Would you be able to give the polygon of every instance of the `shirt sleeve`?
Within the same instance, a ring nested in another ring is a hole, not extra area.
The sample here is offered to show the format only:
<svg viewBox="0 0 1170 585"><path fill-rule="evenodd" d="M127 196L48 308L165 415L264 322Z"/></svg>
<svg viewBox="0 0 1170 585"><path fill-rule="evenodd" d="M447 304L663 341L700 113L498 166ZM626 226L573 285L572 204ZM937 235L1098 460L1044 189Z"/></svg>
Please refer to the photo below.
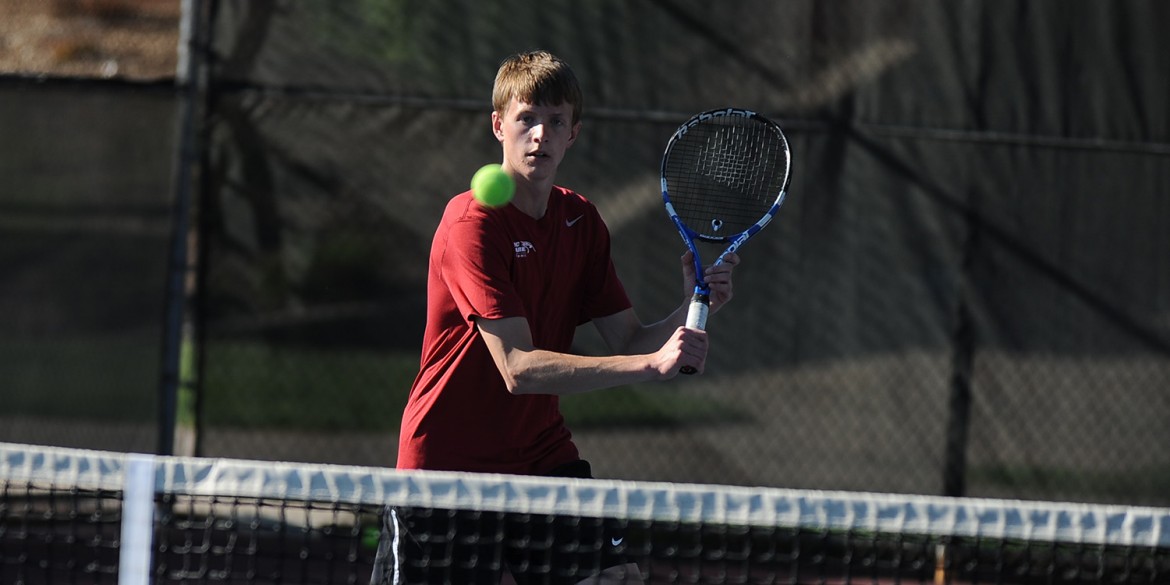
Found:
<svg viewBox="0 0 1170 585"><path fill-rule="evenodd" d="M512 246L506 237L501 237L502 230L492 230L488 218L477 216L463 219L452 224L440 261L442 277L461 315L470 322L474 318L494 319L518 316L526 316L523 304L509 277L510 263L513 253Z"/></svg>

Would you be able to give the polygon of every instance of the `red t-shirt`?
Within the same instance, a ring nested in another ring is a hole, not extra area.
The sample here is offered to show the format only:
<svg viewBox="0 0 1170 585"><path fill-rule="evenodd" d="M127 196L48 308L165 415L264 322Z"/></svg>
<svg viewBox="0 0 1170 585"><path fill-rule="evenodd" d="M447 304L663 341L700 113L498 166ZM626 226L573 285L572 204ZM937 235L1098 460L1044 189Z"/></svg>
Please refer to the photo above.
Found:
<svg viewBox="0 0 1170 585"><path fill-rule="evenodd" d="M403 417L399 441L398 468L526 474L539 474L580 457L559 410L559 398L551 394L511 395L474 323L474 318L526 317L535 347L558 352L569 352L576 328L592 319L614 314L632 306L611 260L609 231L594 206L584 198L566 189L554 186L545 215L536 220L510 205L490 211L476 203L469 191L450 200L433 239L429 263L427 319L419 373L414 382Z"/></svg>

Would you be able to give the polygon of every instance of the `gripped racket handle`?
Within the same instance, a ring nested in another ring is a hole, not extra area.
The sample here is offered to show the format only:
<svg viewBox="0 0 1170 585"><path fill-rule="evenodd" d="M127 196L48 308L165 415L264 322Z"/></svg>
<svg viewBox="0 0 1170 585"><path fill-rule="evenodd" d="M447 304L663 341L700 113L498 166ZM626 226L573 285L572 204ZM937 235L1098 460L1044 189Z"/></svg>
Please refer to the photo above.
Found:
<svg viewBox="0 0 1170 585"><path fill-rule="evenodd" d="M710 301L708 293L697 290L693 296L689 308L686 323L686 327L694 329L704 330L709 312ZM685 366L680 369L680 373L688 375L694 375L697 371L693 366Z"/></svg>

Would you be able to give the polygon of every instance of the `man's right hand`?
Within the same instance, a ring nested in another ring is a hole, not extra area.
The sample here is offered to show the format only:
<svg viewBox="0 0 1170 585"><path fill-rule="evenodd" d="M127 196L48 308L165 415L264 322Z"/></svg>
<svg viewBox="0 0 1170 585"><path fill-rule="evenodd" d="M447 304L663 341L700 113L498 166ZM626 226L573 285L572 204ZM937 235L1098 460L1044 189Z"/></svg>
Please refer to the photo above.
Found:
<svg viewBox="0 0 1170 585"><path fill-rule="evenodd" d="M653 356L653 367L658 371L660 379L670 379L677 375L684 366L691 366L698 374L703 372L708 349L708 337L706 331L682 327L678 327L667 341Z"/></svg>

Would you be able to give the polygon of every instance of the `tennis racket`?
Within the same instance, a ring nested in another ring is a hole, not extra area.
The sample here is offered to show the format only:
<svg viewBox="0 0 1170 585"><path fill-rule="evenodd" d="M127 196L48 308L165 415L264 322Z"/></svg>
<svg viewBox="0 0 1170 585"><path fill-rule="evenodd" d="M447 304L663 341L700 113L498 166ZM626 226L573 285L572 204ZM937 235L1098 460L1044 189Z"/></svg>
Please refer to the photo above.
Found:
<svg viewBox="0 0 1170 585"><path fill-rule="evenodd" d="M722 263L726 255L735 251L770 222L784 201L790 179L791 155L786 137L777 124L752 111L729 108L698 113L677 129L668 142L661 165L661 188L666 210L686 245L693 252L696 283L686 322L687 327L705 330L710 304L710 289L704 278L697 242L728 244L713 264ZM685 374L695 374L695 369L687 366L680 371Z"/></svg>

